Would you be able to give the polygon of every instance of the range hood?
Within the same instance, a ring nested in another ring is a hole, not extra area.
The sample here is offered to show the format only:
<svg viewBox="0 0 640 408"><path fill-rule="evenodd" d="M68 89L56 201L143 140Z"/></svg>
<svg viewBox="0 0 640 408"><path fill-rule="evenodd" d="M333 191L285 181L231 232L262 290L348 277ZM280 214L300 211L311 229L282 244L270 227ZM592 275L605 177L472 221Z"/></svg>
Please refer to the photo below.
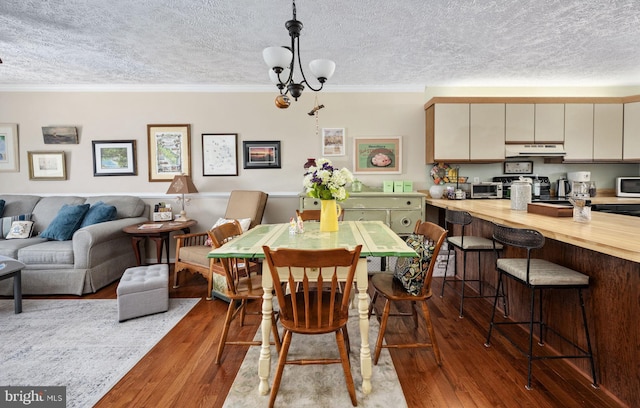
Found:
<svg viewBox="0 0 640 408"><path fill-rule="evenodd" d="M509 144L505 145L505 158L516 157L539 156L542 157L551 157L564 156L565 154L564 144L542 144Z"/></svg>

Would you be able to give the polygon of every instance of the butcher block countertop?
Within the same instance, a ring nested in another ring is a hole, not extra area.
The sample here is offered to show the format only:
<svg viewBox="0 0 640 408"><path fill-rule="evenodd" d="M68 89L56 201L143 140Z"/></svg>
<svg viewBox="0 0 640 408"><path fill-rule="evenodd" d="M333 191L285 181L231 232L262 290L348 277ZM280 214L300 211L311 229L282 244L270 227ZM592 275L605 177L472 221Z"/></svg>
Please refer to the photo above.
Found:
<svg viewBox="0 0 640 408"><path fill-rule="evenodd" d="M496 223L519 228L532 228L541 232L545 237L635 262L640 263L640 217L593 212L591 221L587 223L574 222L572 217L555 217L521 211L512 210L508 199L462 200L434 199L427 198L427 204L437 207L455 209L468 211L472 216ZM640 199L624 199L613 197L593 197L592 204L619 203L639 203Z"/></svg>

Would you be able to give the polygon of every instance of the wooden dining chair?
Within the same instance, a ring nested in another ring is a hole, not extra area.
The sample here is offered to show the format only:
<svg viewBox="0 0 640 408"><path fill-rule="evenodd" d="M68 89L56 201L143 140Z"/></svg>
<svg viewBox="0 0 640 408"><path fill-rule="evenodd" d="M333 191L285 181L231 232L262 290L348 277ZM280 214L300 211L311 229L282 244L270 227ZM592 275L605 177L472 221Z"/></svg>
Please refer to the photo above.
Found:
<svg viewBox="0 0 640 408"><path fill-rule="evenodd" d="M350 369L347 324L351 289L362 246L358 245L354 250L341 248L318 250L300 250L284 248L275 250L263 245L265 256L271 273L280 310L280 321L284 329L282 345L270 397L269 407L273 407L280 385L285 364L342 364L347 387L353 406L357 405L354 381ZM288 350L292 340L292 334L311 335L335 333L340 359L313 357L287 360ZM285 292L285 287L294 288L296 282L300 282L299 288L293 292ZM339 280L344 280L345 284L341 294L339 290ZM343 273L344 279L339 279L339 271ZM312 381L312 379L303 378L298 381ZM294 376L290 381L296 381Z"/></svg>
<svg viewBox="0 0 640 408"><path fill-rule="evenodd" d="M421 253L417 262L421 267L420 274L413 277L412 288L415 293L410 293L400 280L390 273L378 273L371 276L370 282L374 290L374 294L369 309L369 318L375 310L375 304L379 296L385 297L385 302L381 318L381 322L374 355L374 364L377 364L382 348L432 348L438 365L442 363L439 349L430 316L427 300L432 297L431 281L439 250L446 237L447 231L434 223L418 221L414 229L414 234L421 236L432 257L426 263ZM416 309L419 302L431 343L417 341L400 344L382 344L389 316L412 316L417 330L418 322ZM390 313L392 302L409 302L411 306L411 313L400 312Z"/></svg>
<svg viewBox="0 0 640 408"><path fill-rule="evenodd" d="M261 307L255 312L247 312L246 307L248 302L253 300L261 303L263 294L261 277L258 273L259 265L246 259L224 258L219 260L226 275L227 289L224 294L229 300L229 304L225 319L223 330L220 337L215 363L219 364L225 345L262 345L261 341L228 341L227 339L231 323L236 317L240 316L240 325L243 325L246 314L262 316ZM233 222L222 224L210 231L211 238L215 247L220 247L234 238L242 234L242 229L238 221L234 220ZM272 315L272 331L276 347L279 353L281 345L276 323L275 311Z"/></svg>
<svg viewBox="0 0 640 408"><path fill-rule="evenodd" d="M296 215L300 217L303 221L315 221L319 223L320 219L321 210L308 210L308 209L303 211L297 210L296 211ZM344 217L344 211L341 211L338 217L338 221L343 221Z"/></svg>

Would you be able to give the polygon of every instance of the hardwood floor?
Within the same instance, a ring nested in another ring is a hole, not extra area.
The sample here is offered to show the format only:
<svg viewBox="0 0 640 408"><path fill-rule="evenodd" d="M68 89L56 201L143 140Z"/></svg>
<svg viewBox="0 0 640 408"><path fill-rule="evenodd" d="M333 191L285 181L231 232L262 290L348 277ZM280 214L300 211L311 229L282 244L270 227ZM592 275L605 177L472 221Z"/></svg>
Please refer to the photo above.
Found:
<svg viewBox="0 0 640 408"><path fill-rule="evenodd" d="M489 320L490 303L482 299L465 300L465 319L458 319L458 297L448 285L444 299L435 294L429 305L443 358L442 368L437 366L430 350L390 349L391 354L409 407L599 407L623 407L603 389L592 389L590 380L573 369L566 360L550 360L533 362L533 391L525 390L527 363L525 357L500 335L492 336L492 348L483 347ZM95 407L101 408L112 407L221 407L249 346L227 346L220 367L213 362L227 304L219 300L207 301L203 299L175 328L144 357ZM200 297L206 290L206 282L202 277L186 275L179 289L170 288L170 297ZM386 335L389 341L396 342L404 337L415 335L411 318L396 318L390 320ZM258 328L260 318L249 315L246 326L240 328L234 321L230 335L248 339L254 336ZM115 283L85 298L115 298ZM439 293L441 280L434 277L434 289ZM426 330L421 319L418 334L424 337ZM373 387L385 387L380 383L376 383L374 366Z"/></svg>

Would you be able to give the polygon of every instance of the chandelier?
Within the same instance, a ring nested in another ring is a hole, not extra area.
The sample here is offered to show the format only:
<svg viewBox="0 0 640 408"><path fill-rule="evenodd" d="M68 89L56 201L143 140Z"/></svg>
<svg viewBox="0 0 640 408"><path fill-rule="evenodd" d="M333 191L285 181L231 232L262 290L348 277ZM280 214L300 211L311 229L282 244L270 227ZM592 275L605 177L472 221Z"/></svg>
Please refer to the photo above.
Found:
<svg viewBox="0 0 640 408"><path fill-rule="evenodd" d="M286 22L285 26L289 32L291 40L291 46L270 47L263 49L263 57L266 63L270 67L269 72L270 80L276 85L281 94L276 98L276 105L280 108L286 108L290 105L289 95L296 100L300 97L306 85L310 89L316 92L320 91L323 87L324 83L333 75L335 68L335 62L327 59L320 59L312 60L309 64L309 68L311 72L320 84L318 88L314 88L307 80L303 71L301 62L299 42L299 36L304 24L296 19L296 9L295 0L293 0L293 19ZM294 73L296 62L296 58L302 80L297 83L294 78Z"/></svg>

